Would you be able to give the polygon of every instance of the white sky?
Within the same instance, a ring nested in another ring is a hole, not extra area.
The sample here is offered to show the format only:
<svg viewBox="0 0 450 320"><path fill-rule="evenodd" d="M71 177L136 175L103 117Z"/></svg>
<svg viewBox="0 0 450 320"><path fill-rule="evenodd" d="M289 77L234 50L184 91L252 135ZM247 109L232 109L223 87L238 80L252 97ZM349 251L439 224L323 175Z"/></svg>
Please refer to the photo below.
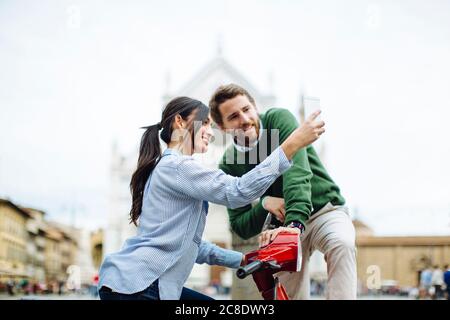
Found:
<svg viewBox="0 0 450 320"><path fill-rule="evenodd" d="M130 150L139 142L141 131L136 128L159 121L166 72L171 71L173 91L179 88L215 56L218 36L222 36L225 58L261 90L268 89L268 74L272 72L275 79L274 92L278 98L277 105L297 112L300 88L306 88L307 94L319 96L326 121L327 166L352 208L358 208L358 217L367 222L380 234L450 234L450 125L450 1L369 1L363 0L337 1L261 1L4 1L0 1L0 195L18 203L47 210L49 217L69 222L71 209L77 212L77 222L90 227L105 226L106 220L111 141L117 138L122 149Z"/></svg>

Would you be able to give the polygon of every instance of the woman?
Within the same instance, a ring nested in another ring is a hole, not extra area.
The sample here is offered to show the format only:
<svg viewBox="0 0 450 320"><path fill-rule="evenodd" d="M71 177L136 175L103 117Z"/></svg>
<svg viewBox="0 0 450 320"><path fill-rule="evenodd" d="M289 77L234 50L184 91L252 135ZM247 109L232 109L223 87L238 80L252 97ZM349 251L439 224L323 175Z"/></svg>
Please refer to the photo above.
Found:
<svg viewBox="0 0 450 320"><path fill-rule="evenodd" d="M130 185L132 196L131 220L137 227L137 235L127 240L121 250L106 257L100 269L99 292L101 300L146 299L205 299L210 298L183 286L191 271L195 262L213 264L236 268L242 263L243 255L235 251L223 249L211 243L201 240L208 210L208 201L234 208L246 205L261 196L277 177L291 166L291 159L297 151L316 140L324 131L324 122L313 122L318 113L313 116L287 138L283 144L251 171L241 177L227 176L222 170L205 168L192 157L192 153L205 153L212 133L208 107L199 101L185 97L178 97L169 102L162 113L162 119L160 123L146 128L141 141L137 168L132 177ZM169 146L162 155L158 136Z"/></svg>

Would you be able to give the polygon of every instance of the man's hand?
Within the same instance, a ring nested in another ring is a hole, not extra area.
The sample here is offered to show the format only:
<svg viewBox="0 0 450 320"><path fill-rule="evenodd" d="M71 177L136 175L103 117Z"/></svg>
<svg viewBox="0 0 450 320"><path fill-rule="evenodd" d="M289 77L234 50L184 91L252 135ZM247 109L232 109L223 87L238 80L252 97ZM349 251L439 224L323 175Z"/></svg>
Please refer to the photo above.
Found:
<svg viewBox="0 0 450 320"><path fill-rule="evenodd" d="M310 115L303 123L300 127L293 131L281 145L281 149L282 148L287 158L291 160L298 150L302 148L307 146L317 140L320 136L325 130L324 125L326 124L322 121L317 121L315 120L322 111L318 110Z"/></svg>
<svg viewBox="0 0 450 320"><path fill-rule="evenodd" d="M285 210L285 203L283 198L268 196L266 196L263 201L263 208L268 211L276 217L276 219L282 223L284 223L286 211Z"/></svg>
<svg viewBox="0 0 450 320"><path fill-rule="evenodd" d="M281 232L285 232L297 234L301 234L300 229L296 228L284 227L278 227L280 228L265 231L260 234L259 239L259 247L263 247L267 245L274 240L277 235Z"/></svg>

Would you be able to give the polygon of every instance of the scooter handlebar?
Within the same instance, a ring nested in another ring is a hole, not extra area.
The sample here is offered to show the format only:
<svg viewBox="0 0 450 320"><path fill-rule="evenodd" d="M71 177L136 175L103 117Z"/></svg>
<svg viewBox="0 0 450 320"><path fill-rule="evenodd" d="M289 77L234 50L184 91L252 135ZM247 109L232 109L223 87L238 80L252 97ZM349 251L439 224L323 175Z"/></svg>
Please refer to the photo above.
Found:
<svg viewBox="0 0 450 320"><path fill-rule="evenodd" d="M263 264L263 262L259 260L255 260L257 261L254 261L245 266L239 267L236 272L237 277L241 279L243 279L254 272L261 268Z"/></svg>

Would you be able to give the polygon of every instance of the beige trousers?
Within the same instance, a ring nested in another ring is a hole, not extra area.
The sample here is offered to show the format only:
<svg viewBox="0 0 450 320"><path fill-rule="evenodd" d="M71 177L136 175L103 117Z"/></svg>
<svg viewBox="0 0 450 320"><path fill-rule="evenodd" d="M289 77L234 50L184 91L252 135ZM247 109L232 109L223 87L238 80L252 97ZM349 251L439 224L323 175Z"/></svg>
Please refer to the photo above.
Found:
<svg viewBox="0 0 450 320"><path fill-rule="evenodd" d="M282 283L291 299L310 299L310 282L308 265L310 257L314 250L318 250L323 253L327 264L327 270L328 278L327 283L326 298L331 300L346 299L356 299L357 282L356 263L355 230L348 212L347 208L343 206L334 206L330 202L308 220L305 233L301 236L302 256L302 266L300 272L279 272L277 275Z"/></svg>

